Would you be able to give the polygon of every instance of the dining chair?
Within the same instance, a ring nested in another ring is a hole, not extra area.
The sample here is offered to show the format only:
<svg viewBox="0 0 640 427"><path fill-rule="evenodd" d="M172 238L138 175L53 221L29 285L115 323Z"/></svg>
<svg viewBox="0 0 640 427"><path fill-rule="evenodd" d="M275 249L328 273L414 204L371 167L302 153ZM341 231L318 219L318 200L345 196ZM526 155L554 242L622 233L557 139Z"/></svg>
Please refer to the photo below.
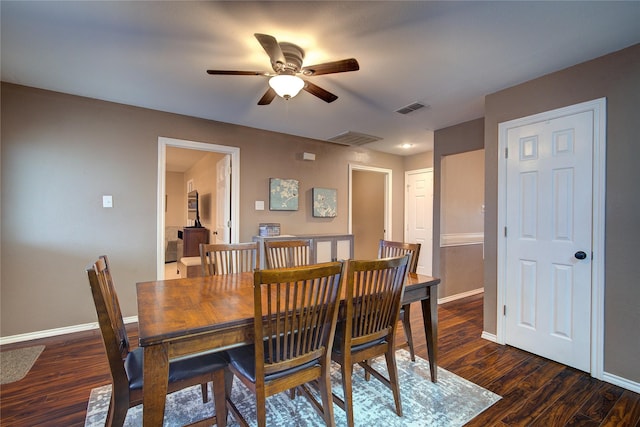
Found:
<svg viewBox="0 0 640 427"><path fill-rule="evenodd" d="M266 268L271 269L294 267L308 265L311 259L311 239L298 239L296 240L265 240L264 243L265 248Z"/></svg>
<svg viewBox="0 0 640 427"><path fill-rule="evenodd" d="M139 347L131 350L112 276L107 257L103 255L93 264L86 268L95 305L104 346L106 351L112 380L112 392L105 426L122 426L129 408L141 404L143 399L143 349ZM207 385L212 380L215 415L207 420L220 426L225 426L227 417L225 391L230 389L233 377L227 369L228 362L224 353L211 353L169 362L168 394L195 385L201 385L203 403L208 402Z"/></svg>
<svg viewBox="0 0 640 427"><path fill-rule="evenodd" d="M202 270L204 276L240 273L243 272L252 272L260 266L258 245L255 241L249 243L227 244L200 244L199 248L201 260Z"/></svg>
<svg viewBox="0 0 640 427"><path fill-rule="evenodd" d="M408 273L416 273L421 245L420 243L411 243L397 242L385 240L380 240L378 252L378 258L382 258L403 256L409 253L410 257L408 265ZM402 323L407 342L401 346L408 346L411 360L415 362L415 354L410 319L410 304L406 304L401 307L399 319Z"/></svg>
<svg viewBox="0 0 640 427"><path fill-rule="evenodd" d="M335 426L330 378L331 350L334 337L342 286L343 262L327 263L283 269L254 271L254 344L228 350L230 362L229 368L256 397L257 426L262 427L266 426L266 398L274 394L295 389L308 398L328 426ZM230 402L229 408L240 423L247 423L234 404ZM308 386L311 381L318 387L321 403L312 395Z"/></svg>
<svg viewBox="0 0 640 427"><path fill-rule="evenodd" d="M395 354L394 339L404 287L409 256L371 260L351 260L347 261L345 295L346 305L344 316L336 330L336 336L332 352L332 360L340 364L341 369L344 401L334 394L333 399L346 413L348 427L354 427L352 384L353 365L357 363L368 373L374 376L392 391L397 415L402 417L402 409ZM381 355L385 356L388 378L372 367L368 360Z"/></svg>

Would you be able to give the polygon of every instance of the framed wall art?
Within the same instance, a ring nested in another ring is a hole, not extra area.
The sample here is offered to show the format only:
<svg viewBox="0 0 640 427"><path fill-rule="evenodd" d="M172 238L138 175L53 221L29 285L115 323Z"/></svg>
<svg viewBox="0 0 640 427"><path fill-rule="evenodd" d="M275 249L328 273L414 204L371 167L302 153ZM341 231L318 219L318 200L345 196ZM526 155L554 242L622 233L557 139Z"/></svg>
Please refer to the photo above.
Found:
<svg viewBox="0 0 640 427"><path fill-rule="evenodd" d="M312 189L313 203L313 217L326 218L332 218L337 216L337 189L325 188L316 188L318 187Z"/></svg>
<svg viewBox="0 0 640 427"><path fill-rule="evenodd" d="M270 178L269 209L273 211L298 211L298 192L299 184L298 180L292 179Z"/></svg>

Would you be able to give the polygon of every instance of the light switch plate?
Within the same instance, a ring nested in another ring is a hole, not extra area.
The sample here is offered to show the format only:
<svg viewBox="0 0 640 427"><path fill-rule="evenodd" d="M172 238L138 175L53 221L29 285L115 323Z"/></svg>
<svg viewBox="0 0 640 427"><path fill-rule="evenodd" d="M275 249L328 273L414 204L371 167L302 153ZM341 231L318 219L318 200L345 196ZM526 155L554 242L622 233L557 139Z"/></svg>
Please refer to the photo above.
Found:
<svg viewBox="0 0 640 427"><path fill-rule="evenodd" d="M106 208L112 208L113 206L113 200L111 195L103 195L103 207Z"/></svg>
<svg viewBox="0 0 640 427"><path fill-rule="evenodd" d="M264 201L255 201L255 210L264 210Z"/></svg>

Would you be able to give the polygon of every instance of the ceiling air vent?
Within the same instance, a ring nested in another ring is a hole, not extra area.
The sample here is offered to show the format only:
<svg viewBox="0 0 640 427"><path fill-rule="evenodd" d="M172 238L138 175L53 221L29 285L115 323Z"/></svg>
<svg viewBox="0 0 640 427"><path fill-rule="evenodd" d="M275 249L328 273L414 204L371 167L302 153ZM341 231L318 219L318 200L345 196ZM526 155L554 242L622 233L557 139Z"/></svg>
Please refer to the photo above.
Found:
<svg viewBox="0 0 640 427"><path fill-rule="evenodd" d="M404 115L409 114L420 109L428 107L428 106L422 103L418 102L415 102L411 104L396 110L396 112Z"/></svg>
<svg viewBox="0 0 640 427"><path fill-rule="evenodd" d="M354 146L360 146L383 139L383 138L356 132L348 131L328 139L328 141L343 145Z"/></svg>

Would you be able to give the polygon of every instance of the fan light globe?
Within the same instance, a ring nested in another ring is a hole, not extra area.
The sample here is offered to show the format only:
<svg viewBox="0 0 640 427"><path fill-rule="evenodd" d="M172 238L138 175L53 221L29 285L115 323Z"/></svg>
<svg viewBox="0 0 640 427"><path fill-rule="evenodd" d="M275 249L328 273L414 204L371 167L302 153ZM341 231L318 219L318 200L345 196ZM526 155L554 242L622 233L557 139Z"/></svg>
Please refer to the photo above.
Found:
<svg viewBox="0 0 640 427"><path fill-rule="evenodd" d="M278 76L270 77L269 84L275 91L279 96L285 99L289 99L296 96L304 86L304 81L300 78L296 76L292 75L276 75Z"/></svg>

